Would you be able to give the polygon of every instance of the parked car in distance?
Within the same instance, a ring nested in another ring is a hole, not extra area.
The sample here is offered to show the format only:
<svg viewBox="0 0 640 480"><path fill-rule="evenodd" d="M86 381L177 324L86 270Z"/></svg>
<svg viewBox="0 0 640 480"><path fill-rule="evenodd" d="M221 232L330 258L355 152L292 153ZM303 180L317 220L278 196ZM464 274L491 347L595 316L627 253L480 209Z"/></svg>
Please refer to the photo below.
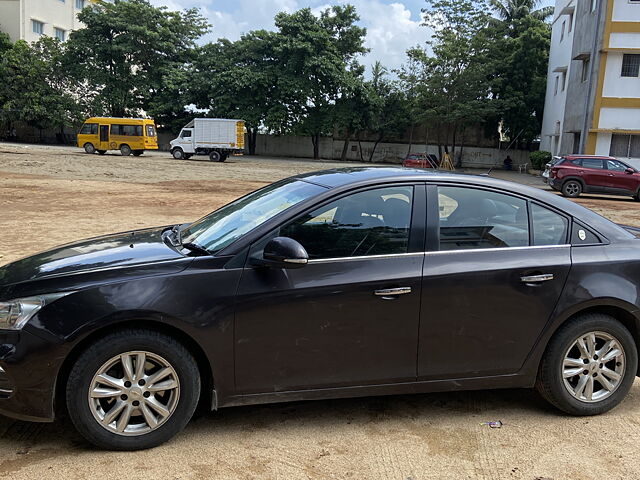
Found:
<svg viewBox="0 0 640 480"><path fill-rule="evenodd" d="M99 153L101 156L109 150L119 150L123 156L131 155L138 156L143 154L145 150L158 150L156 126L153 119L135 118L91 117L86 120L77 135L77 146L83 148L87 154Z"/></svg>
<svg viewBox="0 0 640 480"><path fill-rule="evenodd" d="M592 193L631 196L636 200L640 200L640 165L637 161L628 159L622 160L607 156L571 155L566 155L547 165L543 176L547 175L548 183L552 188L561 192L564 196L574 198L583 193Z"/></svg>
<svg viewBox="0 0 640 480"><path fill-rule="evenodd" d="M245 125L243 120L211 118L195 118L182 129L178 137L170 142L170 150L173 157L177 159L188 159L194 155L208 155L210 161L224 162L231 154L243 152L244 146Z"/></svg>
<svg viewBox="0 0 640 480"><path fill-rule="evenodd" d="M433 154L417 153L409 153L403 161L403 166L410 168L432 168L437 169L439 166L439 162L437 156Z"/></svg>
<svg viewBox="0 0 640 480"><path fill-rule="evenodd" d="M592 415L606 412L623 400L638 373L638 343L640 339L640 239L628 230L569 200L540 189L488 177L401 168L370 167L339 169L298 175L261 188L192 223L139 230L90 239L19 260L0 268L0 413L19 419L50 422L64 408L83 437L102 448L125 450L147 449L168 440L185 426L199 403L211 408L288 401L474 389L536 387L545 399L569 415Z"/></svg>

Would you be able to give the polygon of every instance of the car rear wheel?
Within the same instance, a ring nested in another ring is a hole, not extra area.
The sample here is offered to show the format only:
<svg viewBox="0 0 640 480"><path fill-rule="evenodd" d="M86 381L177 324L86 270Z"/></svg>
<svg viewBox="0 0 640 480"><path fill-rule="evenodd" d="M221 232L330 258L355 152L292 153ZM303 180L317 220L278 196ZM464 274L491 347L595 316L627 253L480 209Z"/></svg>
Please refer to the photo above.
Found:
<svg viewBox="0 0 640 480"><path fill-rule="evenodd" d="M96 151L95 146L91 143L85 143L83 147L84 147L85 152L88 154L94 154Z"/></svg>
<svg viewBox="0 0 640 480"><path fill-rule="evenodd" d="M200 378L197 365L193 357L182 344L170 337L153 331L134 329L129 329L113 333L97 341L81 354L72 367L66 387L66 398L69 414L77 430L90 442L99 447L114 450L138 450L154 447L168 440L184 428L195 411L200 393Z"/></svg>
<svg viewBox="0 0 640 480"><path fill-rule="evenodd" d="M576 180L567 180L562 186L562 194L567 197L574 198L578 197L582 192L583 188L581 183Z"/></svg>
<svg viewBox="0 0 640 480"><path fill-rule="evenodd" d="M544 398L559 409L572 415L593 415L606 412L618 405L627 394L634 380L637 369L637 350L633 337L625 327L611 316L596 313L581 315L560 328L549 343L541 364L536 387Z"/></svg>

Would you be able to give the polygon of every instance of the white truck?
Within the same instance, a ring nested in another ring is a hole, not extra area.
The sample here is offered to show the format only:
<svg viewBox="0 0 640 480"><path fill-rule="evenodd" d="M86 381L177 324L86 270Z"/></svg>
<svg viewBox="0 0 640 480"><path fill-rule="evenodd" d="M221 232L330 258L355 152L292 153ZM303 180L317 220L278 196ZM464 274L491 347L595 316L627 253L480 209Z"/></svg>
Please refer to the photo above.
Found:
<svg viewBox="0 0 640 480"><path fill-rule="evenodd" d="M178 137L170 142L172 156L176 159L188 159L194 155L208 155L211 161L224 162L230 154L243 151L245 127L243 120L210 118L195 118L183 127Z"/></svg>

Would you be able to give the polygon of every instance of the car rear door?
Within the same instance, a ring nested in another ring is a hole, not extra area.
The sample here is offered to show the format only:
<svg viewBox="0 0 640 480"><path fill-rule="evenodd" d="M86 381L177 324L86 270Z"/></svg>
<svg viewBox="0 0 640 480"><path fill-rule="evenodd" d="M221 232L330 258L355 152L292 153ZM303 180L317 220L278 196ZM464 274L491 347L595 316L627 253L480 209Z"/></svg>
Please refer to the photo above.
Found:
<svg viewBox="0 0 640 480"><path fill-rule="evenodd" d="M579 176L583 179L589 190L605 192L610 188L610 181L607 170L605 168L603 159L595 158L581 158L581 168L578 168Z"/></svg>
<svg viewBox="0 0 640 480"><path fill-rule="evenodd" d="M239 286L235 324L235 367L236 391L240 394L415 381L422 269L424 251L425 185L404 184L381 187L350 193L317 207L279 228L251 247L249 258ZM266 241L275 236L285 236L297 240L309 252L310 262L300 269L256 268L251 266L251 258L260 258Z"/></svg>
<svg viewBox="0 0 640 480"><path fill-rule="evenodd" d="M418 380L461 378L514 373L520 369L549 318L562 292L571 264L570 247L568 243L569 219L548 207L530 202L523 198L489 190L464 186L428 186L428 212L437 220L428 222L427 239L428 250L423 271L422 302L418 362Z"/></svg>

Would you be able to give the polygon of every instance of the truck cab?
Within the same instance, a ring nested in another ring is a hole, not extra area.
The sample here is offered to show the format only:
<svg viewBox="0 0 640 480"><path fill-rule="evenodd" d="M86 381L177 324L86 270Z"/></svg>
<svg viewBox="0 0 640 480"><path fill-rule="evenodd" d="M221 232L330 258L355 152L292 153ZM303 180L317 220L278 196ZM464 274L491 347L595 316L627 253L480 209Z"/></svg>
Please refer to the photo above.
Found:
<svg viewBox="0 0 640 480"><path fill-rule="evenodd" d="M193 128L182 128L178 137L170 142L172 155L177 159L189 159L195 152L193 132Z"/></svg>

